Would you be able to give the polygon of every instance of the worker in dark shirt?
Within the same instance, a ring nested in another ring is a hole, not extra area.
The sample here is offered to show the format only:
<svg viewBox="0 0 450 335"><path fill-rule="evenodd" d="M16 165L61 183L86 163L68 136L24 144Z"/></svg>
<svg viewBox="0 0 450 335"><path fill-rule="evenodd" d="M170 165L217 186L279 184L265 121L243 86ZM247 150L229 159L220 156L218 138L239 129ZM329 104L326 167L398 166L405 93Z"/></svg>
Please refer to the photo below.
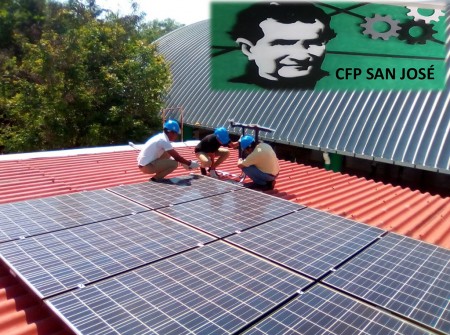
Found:
<svg viewBox="0 0 450 335"><path fill-rule="evenodd" d="M222 146L236 148L239 146L239 142L232 142L230 139L229 134L226 128L220 127L221 128L216 128L213 134L208 135L202 139L195 149L195 153L199 161L201 168L202 174L206 176L206 168L209 168L209 175L214 178L218 178L216 171L216 169L221 163L227 159L230 153L228 149Z"/></svg>

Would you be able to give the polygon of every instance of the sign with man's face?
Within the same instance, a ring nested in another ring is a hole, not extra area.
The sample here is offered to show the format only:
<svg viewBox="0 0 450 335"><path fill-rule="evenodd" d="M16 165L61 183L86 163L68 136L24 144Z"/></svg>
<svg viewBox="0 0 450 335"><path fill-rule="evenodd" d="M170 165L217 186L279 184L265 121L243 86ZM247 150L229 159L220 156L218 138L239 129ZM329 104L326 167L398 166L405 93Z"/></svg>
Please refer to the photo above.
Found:
<svg viewBox="0 0 450 335"><path fill-rule="evenodd" d="M212 3L212 89L360 89L399 90L442 89L445 84L445 15L442 9L421 9L416 7L369 3L304 3L286 2L254 3Z"/></svg>
<svg viewBox="0 0 450 335"><path fill-rule="evenodd" d="M304 23L299 21L294 23L281 23L271 18L262 21L260 25L263 35L255 44L243 38L236 40L242 45L242 52L251 60L255 61L258 68L258 72L259 76L275 81L281 81L285 78L305 78L312 72L315 67L320 67L324 57L325 51L325 43L320 40L320 33L324 28L324 24L317 20L313 23Z"/></svg>

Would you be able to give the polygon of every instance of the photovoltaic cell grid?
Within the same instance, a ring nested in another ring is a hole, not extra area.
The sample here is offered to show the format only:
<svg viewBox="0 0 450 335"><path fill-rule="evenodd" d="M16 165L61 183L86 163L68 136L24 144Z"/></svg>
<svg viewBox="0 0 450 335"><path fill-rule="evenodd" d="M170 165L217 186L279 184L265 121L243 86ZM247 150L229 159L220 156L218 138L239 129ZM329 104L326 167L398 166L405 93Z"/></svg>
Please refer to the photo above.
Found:
<svg viewBox="0 0 450 335"><path fill-rule="evenodd" d="M0 205L0 242L8 241L24 237L35 235L99 221L100 221L149 210L144 207L122 198L110 192L103 190L83 192L65 195Z"/></svg>
<svg viewBox="0 0 450 335"><path fill-rule="evenodd" d="M70 322L77 331L84 334L104 334L108 333L131 334L216 334L231 333L239 329L307 285L310 281L221 242L215 242L208 245L170 258L142 268L48 300L49 305Z"/></svg>
<svg viewBox="0 0 450 335"><path fill-rule="evenodd" d="M325 274L333 268L368 245L380 236L385 231L337 216L309 208L299 211L230 237L227 240L262 256L317 279Z"/></svg>
<svg viewBox="0 0 450 335"><path fill-rule="evenodd" d="M171 182L167 183L148 182L130 185L126 185L110 188L109 190L121 195L146 206L152 209L156 209L190 201L235 190L242 190L242 187L237 186L230 183L214 180L213 178L197 176L189 176L191 177L170 178Z"/></svg>
<svg viewBox="0 0 450 335"><path fill-rule="evenodd" d="M217 237L223 237L233 233L238 230L242 230L296 211L305 207L300 205L261 193L250 190L242 190L237 192L227 193L183 204L161 209L159 211L192 225Z"/></svg>
<svg viewBox="0 0 450 335"><path fill-rule="evenodd" d="M200 243L204 243L212 240L212 238L183 225L168 219L154 212L147 212L52 233L6 243L0 245L0 253L5 261L9 263L10 267L24 278L33 289L43 298L75 288L79 285L102 279L195 247Z"/></svg>
<svg viewBox="0 0 450 335"><path fill-rule="evenodd" d="M349 262L325 280L325 282L343 290L423 324L445 333L450 333L450 250L444 249L409 238L394 234L389 234Z"/></svg>
<svg viewBox="0 0 450 335"><path fill-rule="evenodd" d="M320 285L318 285L305 293L299 296L245 333L247 335L291 334L314 335L321 334L334 335L368 334L397 335L421 335L430 333L388 314Z"/></svg>

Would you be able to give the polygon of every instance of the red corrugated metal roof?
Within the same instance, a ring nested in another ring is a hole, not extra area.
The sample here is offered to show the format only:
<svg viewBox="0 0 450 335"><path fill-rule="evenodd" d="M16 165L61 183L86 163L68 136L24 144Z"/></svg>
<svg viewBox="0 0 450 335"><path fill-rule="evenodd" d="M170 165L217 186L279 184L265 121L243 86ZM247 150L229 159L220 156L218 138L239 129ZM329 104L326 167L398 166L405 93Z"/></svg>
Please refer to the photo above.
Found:
<svg viewBox="0 0 450 335"><path fill-rule="evenodd" d="M346 217L387 230L405 235L450 249L450 199L383 183L300 164L280 161L281 171L275 189L267 193L308 206ZM72 156L0 161L0 204L88 190L100 189L120 185L147 181L150 176L143 175L136 167L137 151L121 151L115 152L76 155ZM65 334L69 332L45 310L38 307L40 302L18 284L17 279L13 278L4 266L0 268L0 290L4 292L0 298L0 333L11 334ZM219 169L237 175L241 172L236 166L237 154L235 150L231 156ZM195 158L191 147L178 148L181 154L188 158ZM179 168L171 176L176 176L188 174L183 168Z"/></svg>

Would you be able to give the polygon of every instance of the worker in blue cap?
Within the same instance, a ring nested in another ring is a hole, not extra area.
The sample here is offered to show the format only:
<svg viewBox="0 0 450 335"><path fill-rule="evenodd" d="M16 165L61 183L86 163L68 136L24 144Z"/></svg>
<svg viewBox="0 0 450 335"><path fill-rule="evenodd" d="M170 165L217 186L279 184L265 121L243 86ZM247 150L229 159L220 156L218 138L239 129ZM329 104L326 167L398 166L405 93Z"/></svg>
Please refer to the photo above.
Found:
<svg viewBox="0 0 450 335"><path fill-rule="evenodd" d="M252 189L269 190L274 189L276 179L279 173L280 168L279 167L278 160L274 151L270 145L262 142L257 143L252 135L245 135L240 140L241 151L245 159L241 158L238 161L238 167L254 182L243 185Z"/></svg>
<svg viewBox="0 0 450 335"><path fill-rule="evenodd" d="M216 169L221 163L227 159L230 153L226 147L237 148L240 143L231 141L227 129L223 127L220 127L215 129L213 134L205 136L195 148L195 152L200 164L202 174L206 176L206 168L209 168L209 175L214 178L219 178Z"/></svg>
<svg viewBox="0 0 450 335"><path fill-rule="evenodd" d="M189 169L194 169L199 167L198 162L186 159L179 154L173 147L171 143L177 139L180 129L178 122L174 120L169 120L164 123L163 132L152 137L145 143L137 158L140 171L146 174L156 174L149 180L158 182L165 181L164 177L166 176L176 169L179 163L188 168Z"/></svg>

